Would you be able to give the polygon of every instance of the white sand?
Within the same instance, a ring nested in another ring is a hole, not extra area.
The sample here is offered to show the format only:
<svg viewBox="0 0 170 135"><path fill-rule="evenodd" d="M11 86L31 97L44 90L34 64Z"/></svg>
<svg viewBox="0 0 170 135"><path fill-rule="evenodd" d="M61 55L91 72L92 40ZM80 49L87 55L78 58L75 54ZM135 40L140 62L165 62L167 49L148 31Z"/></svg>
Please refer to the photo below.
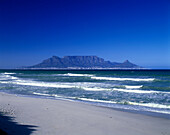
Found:
<svg viewBox="0 0 170 135"><path fill-rule="evenodd" d="M8 94L0 93L0 112L2 112L0 115L0 128L10 134L22 134L27 135L31 134L46 135L170 135L170 119L166 119L162 118L148 116L140 114L129 113L129 112L118 111L111 109L99 107L94 106L81 103L72 102L59 100L46 99L26 97L21 97L13 95ZM11 120L8 118L10 117L14 118ZM35 127L29 127L33 125Z"/></svg>

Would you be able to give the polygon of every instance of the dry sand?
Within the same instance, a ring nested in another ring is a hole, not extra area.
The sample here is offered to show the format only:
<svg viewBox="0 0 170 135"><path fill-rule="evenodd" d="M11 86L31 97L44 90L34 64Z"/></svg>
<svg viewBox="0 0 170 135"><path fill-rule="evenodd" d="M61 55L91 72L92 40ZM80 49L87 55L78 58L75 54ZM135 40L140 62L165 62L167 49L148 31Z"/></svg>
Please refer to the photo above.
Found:
<svg viewBox="0 0 170 135"><path fill-rule="evenodd" d="M59 100L46 99L27 97L19 97L19 96L2 93L0 93L0 129L1 129L9 134L18 135L27 135L31 134L46 135L170 135L170 119L149 116L127 112L119 111L107 108L98 107L81 103Z"/></svg>

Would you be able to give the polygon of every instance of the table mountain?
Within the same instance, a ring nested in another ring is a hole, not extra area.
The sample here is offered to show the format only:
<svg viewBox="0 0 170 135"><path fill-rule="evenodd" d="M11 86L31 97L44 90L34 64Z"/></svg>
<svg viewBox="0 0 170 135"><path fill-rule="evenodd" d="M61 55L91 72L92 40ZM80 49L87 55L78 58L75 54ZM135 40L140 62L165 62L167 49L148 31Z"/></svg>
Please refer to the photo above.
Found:
<svg viewBox="0 0 170 135"><path fill-rule="evenodd" d="M126 61L122 63L106 61L102 58L100 58L96 56L65 56L62 58L61 58L57 56L53 56L53 57L47 59L36 65L28 67L29 68L140 68L140 67L132 63L127 60Z"/></svg>

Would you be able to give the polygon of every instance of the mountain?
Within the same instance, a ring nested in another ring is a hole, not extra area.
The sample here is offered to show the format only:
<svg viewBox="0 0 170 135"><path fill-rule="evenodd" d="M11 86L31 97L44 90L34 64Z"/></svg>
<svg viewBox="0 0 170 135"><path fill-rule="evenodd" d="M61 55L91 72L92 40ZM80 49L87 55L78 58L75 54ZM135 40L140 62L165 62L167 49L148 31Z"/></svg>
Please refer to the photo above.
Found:
<svg viewBox="0 0 170 135"><path fill-rule="evenodd" d="M140 68L140 67L132 63L127 60L126 61L122 63L106 61L102 58L100 58L96 56L65 56L62 58L55 56L52 57L47 59L36 65L28 67L26 68L84 68L82 69L87 68L93 69L100 68Z"/></svg>

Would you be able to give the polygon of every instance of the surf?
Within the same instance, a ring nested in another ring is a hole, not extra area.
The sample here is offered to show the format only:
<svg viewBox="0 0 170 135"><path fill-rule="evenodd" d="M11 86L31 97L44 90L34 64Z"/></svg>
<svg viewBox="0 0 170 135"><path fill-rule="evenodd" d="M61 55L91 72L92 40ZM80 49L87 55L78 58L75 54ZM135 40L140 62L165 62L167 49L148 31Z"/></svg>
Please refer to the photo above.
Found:
<svg viewBox="0 0 170 135"><path fill-rule="evenodd" d="M91 77L91 79L101 80L105 80L116 81L139 81L137 82L142 81L152 81L156 79L154 78L123 78L109 77Z"/></svg>

